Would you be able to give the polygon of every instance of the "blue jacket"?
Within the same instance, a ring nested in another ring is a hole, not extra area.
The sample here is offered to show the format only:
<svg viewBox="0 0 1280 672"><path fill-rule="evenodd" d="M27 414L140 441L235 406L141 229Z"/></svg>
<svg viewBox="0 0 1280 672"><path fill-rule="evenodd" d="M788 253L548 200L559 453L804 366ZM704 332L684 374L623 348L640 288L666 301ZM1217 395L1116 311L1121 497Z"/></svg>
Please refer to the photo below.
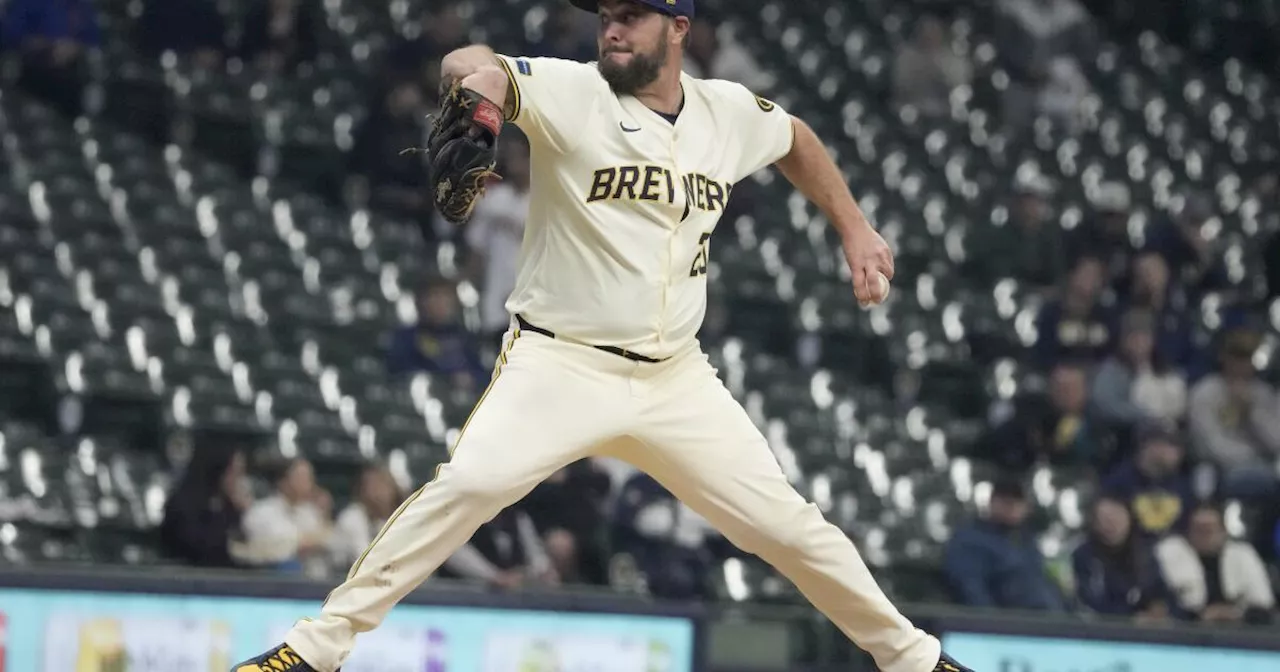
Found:
<svg viewBox="0 0 1280 672"><path fill-rule="evenodd" d="M1160 537L1172 531L1180 531L1184 528L1195 501L1190 478L1183 474L1174 474L1159 480L1153 480L1142 473L1138 468L1135 460L1130 458L1103 480L1101 488L1103 492L1128 503L1137 529L1146 535Z"/></svg>
<svg viewBox="0 0 1280 672"><path fill-rule="evenodd" d="M393 334L388 354L388 371L394 375L422 372L450 375L465 373L471 375L477 384L483 385L490 374L481 363L471 334L460 326L440 326L418 325L401 328Z"/></svg>
<svg viewBox="0 0 1280 672"><path fill-rule="evenodd" d="M27 38L41 38L48 41L71 39L85 45L96 46L101 43L101 35L94 6L89 0L10 0L3 22L4 45L8 48L19 48Z"/></svg>
<svg viewBox="0 0 1280 672"><path fill-rule="evenodd" d="M1097 613L1116 615L1131 615L1144 610L1156 603L1163 603L1168 607L1170 595L1150 546L1140 541L1136 550L1138 560L1129 567L1117 562L1108 562L1105 550L1091 539L1079 546L1072 554L1072 563L1078 600L1085 606Z"/></svg>
<svg viewBox="0 0 1280 672"><path fill-rule="evenodd" d="M1051 301L1042 307L1036 319L1038 338L1033 353L1037 364L1046 369L1052 368L1054 364L1065 359L1082 358L1092 361L1099 361L1110 351L1114 341L1114 320L1111 311L1100 305L1095 305L1087 316L1080 318L1066 315L1061 301Z"/></svg>
<svg viewBox="0 0 1280 672"><path fill-rule="evenodd" d="M957 530L945 549L944 570L960 602L972 606L1058 611L1064 610L1063 596L1046 572L1044 559L1037 547L1033 536L1025 532L1006 530L988 521L979 521Z"/></svg>

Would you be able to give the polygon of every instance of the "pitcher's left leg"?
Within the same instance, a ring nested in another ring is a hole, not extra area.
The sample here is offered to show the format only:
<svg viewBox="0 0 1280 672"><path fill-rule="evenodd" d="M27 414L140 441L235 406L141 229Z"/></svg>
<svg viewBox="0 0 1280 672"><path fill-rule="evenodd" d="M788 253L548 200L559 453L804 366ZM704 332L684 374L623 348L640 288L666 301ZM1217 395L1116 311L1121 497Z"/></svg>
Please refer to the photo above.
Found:
<svg viewBox="0 0 1280 672"><path fill-rule="evenodd" d="M882 672L930 672L939 664L940 642L912 625L878 587L849 537L826 521L817 507L805 500L789 483L765 439L699 353L653 380L643 405L642 425L635 435L648 449L630 451L623 457L651 475L721 531L733 544L764 559L790 579L801 592L861 648L871 654Z"/></svg>

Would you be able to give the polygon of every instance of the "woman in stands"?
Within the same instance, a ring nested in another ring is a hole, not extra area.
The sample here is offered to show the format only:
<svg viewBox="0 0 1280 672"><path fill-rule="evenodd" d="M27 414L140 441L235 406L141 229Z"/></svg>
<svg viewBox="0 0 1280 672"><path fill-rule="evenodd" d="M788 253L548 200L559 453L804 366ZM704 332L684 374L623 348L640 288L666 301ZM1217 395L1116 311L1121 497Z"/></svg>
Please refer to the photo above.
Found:
<svg viewBox="0 0 1280 672"><path fill-rule="evenodd" d="M356 561L372 541L374 537L405 497L388 468L380 464L367 465L362 471L358 481L354 500L336 517L335 534L331 536L330 549L335 567L346 568Z"/></svg>
<svg viewBox="0 0 1280 672"><path fill-rule="evenodd" d="M183 475L169 493L160 530L162 547L171 558L190 564L209 567L231 567L239 565L231 552L231 541L240 529L242 514L253 501L246 479L246 458L239 448L223 446L204 446L196 449Z"/></svg>
<svg viewBox="0 0 1280 672"><path fill-rule="evenodd" d="M1135 532L1127 505L1117 499L1103 496L1095 501L1092 508L1088 538L1073 552L1072 559L1077 596L1082 606L1098 613L1134 617L1140 620L1161 620L1169 616L1169 591L1163 580L1151 546Z"/></svg>

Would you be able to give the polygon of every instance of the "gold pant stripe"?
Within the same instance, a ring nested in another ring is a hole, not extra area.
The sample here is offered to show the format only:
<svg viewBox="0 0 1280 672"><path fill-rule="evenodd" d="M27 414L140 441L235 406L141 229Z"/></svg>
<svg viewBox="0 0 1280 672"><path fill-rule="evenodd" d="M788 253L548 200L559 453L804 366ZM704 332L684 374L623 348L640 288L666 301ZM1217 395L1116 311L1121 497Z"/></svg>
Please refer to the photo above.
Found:
<svg viewBox="0 0 1280 672"><path fill-rule="evenodd" d="M429 486L439 478L443 463L436 466L432 479L412 494L396 509L349 571L347 578L352 578L356 573L368 555L398 518Z"/></svg>
<svg viewBox="0 0 1280 672"><path fill-rule="evenodd" d="M516 329L513 333L512 338L500 354L494 368L494 372L489 383L465 420L454 443L449 450L450 457L454 453L476 412L492 390L503 368L507 363L509 354L521 334L520 330Z"/></svg>
<svg viewBox="0 0 1280 672"><path fill-rule="evenodd" d="M386 532L402 513L434 482L438 479L444 463L437 465L433 478L406 499L391 515L375 537L350 569L347 578L352 578L361 566L375 545L382 539ZM511 339L501 354L490 382L469 414L458 434L457 438L448 453L451 457L477 410L488 395L507 361L507 355L512 349L515 342L520 336L520 331L516 328Z"/></svg>

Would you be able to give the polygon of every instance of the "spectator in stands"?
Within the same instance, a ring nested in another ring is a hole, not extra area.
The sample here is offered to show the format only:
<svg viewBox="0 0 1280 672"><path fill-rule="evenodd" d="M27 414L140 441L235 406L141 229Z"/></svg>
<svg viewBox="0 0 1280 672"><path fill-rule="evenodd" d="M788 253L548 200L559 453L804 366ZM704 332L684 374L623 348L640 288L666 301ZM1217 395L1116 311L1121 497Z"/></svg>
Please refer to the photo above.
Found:
<svg viewBox="0 0 1280 672"><path fill-rule="evenodd" d="M1104 466L1110 460L1112 449L1110 435L1092 415L1089 407L1087 370L1084 364L1068 360L1056 365L1049 374L1048 395L1032 395L1019 400L1011 417L995 427L980 441L978 449L981 456L1010 471L1022 473L1039 464Z"/></svg>
<svg viewBox="0 0 1280 672"><path fill-rule="evenodd" d="M1110 424L1116 429L1127 430L1142 422L1178 423L1183 418L1187 403L1187 383L1180 373L1170 368L1155 346L1155 318L1146 309L1130 309L1121 320L1119 343L1115 354L1105 360L1095 374L1092 386L1092 403L1099 419Z"/></svg>
<svg viewBox="0 0 1280 672"><path fill-rule="evenodd" d="M364 468L359 477L353 501L339 514L336 520L330 546L334 567L339 569L348 567L358 559L372 542L375 536L405 497L389 471L384 465L369 465Z"/></svg>
<svg viewBox="0 0 1280 672"><path fill-rule="evenodd" d="M545 57L565 59L583 62L595 61L598 55L595 34L595 18L590 14L585 14L568 3L557 3L550 11L550 15L544 25L542 31L543 40L529 45L527 55L534 57Z"/></svg>
<svg viewBox="0 0 1280 672"><path fill-rule="evenodd" d="M1164 256L1154 250L1137 253L1132 262L1130 283L1123 304L1128 308L1140 308L1149 312L1153 319L1154 350L1162 359L1179 369L1191 365L1193 357L1192 333L1185 292L1179 283L1170 283L1169 268Z"/></svg>
<svg viewBox="0 0 1280 672"><path fill-rule="evenodd" d="M438 70L438 61L451 51L464 46L468 43L468 23L461 13L461 3L448 0L428 3L416 29L409 32L407 37L392 46L388 55L388 61L392 71L397 76L422 76L425 71Z"/></svg>
<svg viewBox="0 0 1280 672"><path fill-rule="evenodd" d="M1010 76L1004 99L1007 126L1014 132L1030 127L1030 117L1038 108L1043 111L1044 94L1055 89L1070 90L1078 86L1080 77L1068 70L1078 70L1073 61L1087 54L1092 35L1088 12L1075 0L999 0L993 29L1000 47L1001 63Z"/></svg>
<svg viewBox="0 0 1280 672"><path fill-rule="evenodd" d="M168 494L160 530L160 543L166 553L173 558L189 564L210 567L231 567L240 565L233 553L233 540L239 536L242 516L253 502L246 478L246 460L242 450L223 446L199 446L194 452L182 475Z"/></svg>
<svg viewBox="0 0 1280 672"><path fill-rule="evenodd" d="M1037 546L1034 533L1024 525L1030 509L1021 481L1015 477L1003 476L994 481L986 516L966 526L957 529L944 550L944 571L958 600L968 606L1060 611L1064 609L1063 597L1047 573L1044 559Z"/></svg>
<svg viewBox="0 0 1280 672"><path fill-rule="evenodd" d="M1133 529L1130 513L1124 502L1105 496L1095 501L1091 511L1088 537L1072 554L1072 564L1077 597L1080 603L1093 612L1110 615L1136 617L1140 620L1162 620L1170 614L1169 591L1164 582L1151 545L1145 537Z"/></svg>
<svg viewBox="0 0 1280 672"><path fill-rule="evenodd" d="M981 226L968 248L976 252L967 261L968 268L975 277L986 283L991 284L1005 278L1014 278L1041 289L1051 288L1061 281L1067 272L1061 228L1050 219L1050 207L1045 198L1052 192L1049 183L1042 177L1019 180L1015 187L1015 195L1008 214L1008 220L1003 226Z"/></svg>
<svg viewBox="0 0 1280 672"><path fill-rule="evenodd" d="M759 94L766 94L775 84L774 79L755 59L751 52L739 44L724 26L718 29L709 21L697 21L692 24L684 65L684 71L695 77L707 79L722 79L736 82Z"/></svg>
<svg viewBox="0 0 1280 672"><path fill-rule="evenodd" d="M1219 263L1215 260L1210 242L1203 232L1203 225L1214 213L1211 198L1194 193L1187 196L1175 198L1170 216L1157 219L1146 226L1144 250L1159 253L1164 259L1176 284L1194 293L1202 289L1216 288L1226 283Z"/></svg>
<svg viewBox="0 0 1280 672"><path fill-rule="evenodd" d="M312 3L301 0L266 0L256 4L245 19L243 35L240 46L240 56L247 62L255 63L272 72L290 71L302 64L314 61L319 51L316 29L317 16Z"/></svg>
<svg viewBox="0 0 1280 672"><path fill-rule="evenodd" d="M418 324L402 327L393 336L388 356L388 367L391 374L402 375L423 372L446 376L455 387L477 391L488 378L487 368L481 363L471 335L459 322L459 303L456 284L442 277L429 282L418 294Z"/></svg>
<svg viewBox="0 0 1280 672"><path fill-rule="evenodd" d="M1036 106L1039 113L1046 116L1067 133L1073 135L1080 131L1084 122L1084 103L1091 90L1087 79L1074 58L1066 57L1056 57L1050 62L1046 77L1037 94Z"/></svg>
<svg viewBox="0 0 1280 672"><path fill-rule="evenodd" d="M249 551L258 564L284 571L303 572L317 579L329 573L329 551L333 503L330 494L317 486L312 465L307 459L297 458L280 465L274 475L275 494L257 502L248 510L243 519L245 538Z"/></svg>
<svg viewBox="0 0 1280 672"><path fill-rule="evenodd" d="M611 487L609 475L599 467L594 459L589 458L574 463L560 470L535 488L522 503L543 538L552 565L563 582L602 585L607 580L603 544L605 503L609 496Z"/></svg>
<svg viewBox="0 0 1280 672"><path fill-rule="evenodd" d="M1073 258L1084 256L1095 256L1103 262L1104 275L1112 287L1124 290L1129 286L1129 267L1134 251L1129 232L1131 197L1128 186L1118 181L1100 184L1093 200L1094 216L1085 218L1072 232L1067 241L1069 254Z"/></svg>
<svg viewBox="0 0 1280 672"><path fill-rule="evenodd" d="M379 91L370 107L371 113L357 132L351 158L353 171L359 175L368 190L370 207L400 216L422 221L431 214L431 206L426 189L427 179L424 153L403 151L424 145L426 130L422 123L427 107L423 92L416 79L402 79L393 82L385 89Z"/></svg>
<svg viewBox="0 0 1280 672"><path fill-rule="evenodd" d="M458 578L476 580L496 588L512 590L531 584L556 587L561 582L552 565L535 525L527 513L520 507L508 507L479 529L467 544L458 549L443 565L444 574Z"/></svg>
<svg viewBox="0 0 1280 672"><path fill-rule="evenodd" d="M709 597L706 579L710 572L713 558L706 544L707 539L720 536L709 523L686 505L675 498L653 478L642 472L636 472L627 480L618 496L615 514L614 549L632 558L645 580L649 594L668 599L694 599Z"/></svg>
<svg viewBox="0 0 1280 672"><path fill-rule="evenodd" d="M101 45L101 37L96 10L91 0L10 0L3 18L4 47L19 54L21 67L18 85L53 104L59 111L68 116L76 116L82 111L82 94L87 79L86 52Z"/></svg>
<svg viewBox="0 0 1280 672"><path fill-rule="evenodd" d="M1010 61L1019 65L1019 74L1046 69L1053 58L1064 56L1083 56L1090 41L1089 14L1077 0L999 0L996 26L999 44L1005 49Z"/></svg>
<svg viewBox="0 0 1280 672"><path fill-rule="evenodd" d="M1207 503L1192 512L1186 536L1172 536L1160 542L1155 549L1164 579L1182 610L1205 622L1268 622L1275 605L1275 595L1265 566L1253 547L1246 543L1229 538L1224 525L1222 509Z"/></svg>
<svg viewBox="0 0 1280 672"><path fill-rule="evenodd" d="M1102 491L1108 496L1127 503L1135 520L1137 533L1158 538L1174 531L1182 531L1196 502L1189 476L1183 471L1184 451L1181 439L1176 433L1163 426L1156 424L1144 427L1137 433L1138 448L1135 455L1125 461L1102 482Z"/></svg>
<svg viewBox="0 0 1280 672"><path fill-rule="evenodd" d="M1098 257L1084 256L1077 260L1065 282L1063 294L1059 299L1046 303L1041 309L1036 322L1038 337L1035 347L1036 362L1046 369L1053 367L1055 363L1068 359L1081 359L1090 363L1098 362L1109 352L1112 341L1110 312L1102 305L1101 294L1104 287L1105 268Z"/></svg>
<svg viewBox="0 0 1280 672"><path fill-rule="evenodd" d="M912 105L926 117L945 117L950 111L950 95L952 90L971 81L972 74L969 62L951 49L947 26L937 16L925 15L919 19L912 39L896 55L893 73L893 83L896 105Z"/></svg>
<svg viewBox="0 0 1280 672"><path fill-rule="evenodd" d="M148 0L143 7L143 11L138 23L140 51L156 60L167 50L180 55L190 55L195 63L201 67L212 69L221 66L225 53L225 43L226 25L213 0Z"/></svg>
<svg viewBox="0 0 1280 672"><path fill-rule="evenodd" d="M466 229L467 241L481 289L480 308L481 327L490 340L499 342L511 319L504 305L515 287L529 201L530 174L529 149L526 143L518 140L517 134L512 133L510 138L505 137L501 148L502 160L499 169L502 180L491 186L478 204Z"/></svg>
<svg viewBox="0 0 1280 672"><path fill-rule="evenodd" d="M1258 377L1252 360L1261 340L1261 334L1250 325L1232 325L1223 331L1219 355L1219 370L1197 382L1190 394L1189 426L1195 447L1201 456L1217 466L1222 472L1221 492L1226 496L1267 499L1275 497L1278 489L1276 464L1280 456L1280 397L1274 389Z"/></svg>

